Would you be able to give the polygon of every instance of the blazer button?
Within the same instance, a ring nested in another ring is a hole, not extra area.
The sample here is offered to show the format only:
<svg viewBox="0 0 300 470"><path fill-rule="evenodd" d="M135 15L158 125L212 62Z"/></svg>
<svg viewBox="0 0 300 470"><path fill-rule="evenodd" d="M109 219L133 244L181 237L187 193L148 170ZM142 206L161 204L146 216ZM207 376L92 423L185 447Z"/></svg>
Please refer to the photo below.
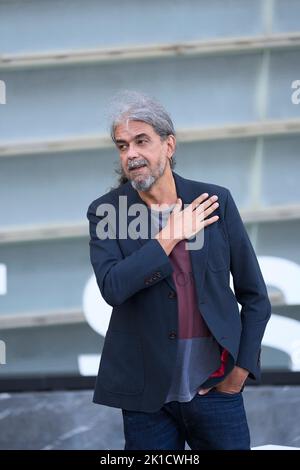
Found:
<svg viewBox="0 0 300 470"><path fill-rule="evenodd" d="M177 296L176 292L172 291L169 291L168 296L168 298L173 299L171 298L176 298Z"/></svg>
<svg viewBox="0 0 300 470"><path fill-rule="evenodd" d="M175 339L177 336L176 332L174 331L173 331L169 333L169 339Z"/></svg>

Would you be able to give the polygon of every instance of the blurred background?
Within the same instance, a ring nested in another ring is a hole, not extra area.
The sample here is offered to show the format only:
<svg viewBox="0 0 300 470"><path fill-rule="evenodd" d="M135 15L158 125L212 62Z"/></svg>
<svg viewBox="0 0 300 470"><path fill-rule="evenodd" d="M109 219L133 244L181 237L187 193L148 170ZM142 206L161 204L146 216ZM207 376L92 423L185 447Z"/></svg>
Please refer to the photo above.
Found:
<svg viewBox="0 0 300 470"><path fill-rule="evenodd" d="M108 132L107 107L112 96L121 89L137 90L155 96L171 114L178 134L175 172L187 178L219 184L230 189L237 203L259 260L269 291L273 314L264 338L262 354L262 386L247 387L244 392L254 445L273 443L300 446L300 215L300 0L111 0L0 0L0 448L83 448L114 449L123 447L120 412L92 404L92 391L110 310L95 287L89 258L87 208L91 201L108 191L117 181L118 154L110 142ZM26 435L19 431L21 422L26 429Z"/></svg>

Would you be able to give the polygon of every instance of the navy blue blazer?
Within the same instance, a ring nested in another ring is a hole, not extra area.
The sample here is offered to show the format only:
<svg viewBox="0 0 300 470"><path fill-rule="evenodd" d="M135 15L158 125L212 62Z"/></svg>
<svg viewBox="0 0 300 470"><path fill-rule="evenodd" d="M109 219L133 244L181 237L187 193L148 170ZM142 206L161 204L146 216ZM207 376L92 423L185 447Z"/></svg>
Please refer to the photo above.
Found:
<svg viewBox="0 0 300 470"><path fill-rule="evenodd" d="M120 187L109 192L91 203L87 213L90 231L90 258L101 294L107 303L113 307L111 317L102 352L93 401L100 404L132 410L149 412L158 410L162 407L171 383L173 368L176 359L178 320L176 289L172 276L173 268L167 255L157 240L151 237L151 233L145 238L132 239L118 237L119 226L117 221L115 239L100 240L96 233L96 226L103 216L96 215L97 206L104 203L113 204L118 215L119 196L126 196L128 208L134 203L146 204L128 182ZM221 346L227 349L229 353L226 369L226 374L236 365L248 369L251 378L258 379L260 375L260 357L261 343L265 328L271 314L271 307L263 277L254 251L236 206L229 190L217 185L185 179L173 171L177 194L186 205L205 192L218 195L219 208L212 215L219 215L219 220L204 229L204 247L190 252L199 309L212 334ZM235 295L229 285L230 271L233 276ZM212 386L215 379L210 379L202 386ZM135 216L128 216L129 223ZM239 313L238 301L242 308Z"/></svg>

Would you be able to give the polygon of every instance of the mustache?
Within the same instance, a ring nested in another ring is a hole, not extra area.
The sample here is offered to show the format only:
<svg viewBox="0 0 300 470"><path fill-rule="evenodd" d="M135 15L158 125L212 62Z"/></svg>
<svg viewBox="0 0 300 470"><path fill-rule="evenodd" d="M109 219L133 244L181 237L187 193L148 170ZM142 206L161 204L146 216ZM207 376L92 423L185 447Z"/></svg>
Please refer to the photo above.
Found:
<svg viewBox="0 0 300 470"><path fill-rule="evenodd" d="M127 166L129 170L143 165L147 165L147 161L144 159L140 159L138 160L132 161L128 163L128 166Z"/></svg>

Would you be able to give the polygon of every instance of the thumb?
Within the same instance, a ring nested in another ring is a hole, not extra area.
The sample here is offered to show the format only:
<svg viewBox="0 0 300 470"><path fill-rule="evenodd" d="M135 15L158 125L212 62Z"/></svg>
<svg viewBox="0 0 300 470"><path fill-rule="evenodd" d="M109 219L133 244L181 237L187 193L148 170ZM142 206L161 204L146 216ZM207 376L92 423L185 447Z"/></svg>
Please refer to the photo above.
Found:
<svg viewBox="0 0 300 470"><path fill-rule="evenodd" d="M198 394L200 395L204 395L208 393L212 388L211 386L210 388L206 389L202 389L198 390Z"/></svg>
<svg viewBox="0 0 300 470"><path fill-rule="evenodd" d="M180 198L177 198L176 204L173 209L172 212L175 213L179 212L181 211L182 201Z"/></svg>

